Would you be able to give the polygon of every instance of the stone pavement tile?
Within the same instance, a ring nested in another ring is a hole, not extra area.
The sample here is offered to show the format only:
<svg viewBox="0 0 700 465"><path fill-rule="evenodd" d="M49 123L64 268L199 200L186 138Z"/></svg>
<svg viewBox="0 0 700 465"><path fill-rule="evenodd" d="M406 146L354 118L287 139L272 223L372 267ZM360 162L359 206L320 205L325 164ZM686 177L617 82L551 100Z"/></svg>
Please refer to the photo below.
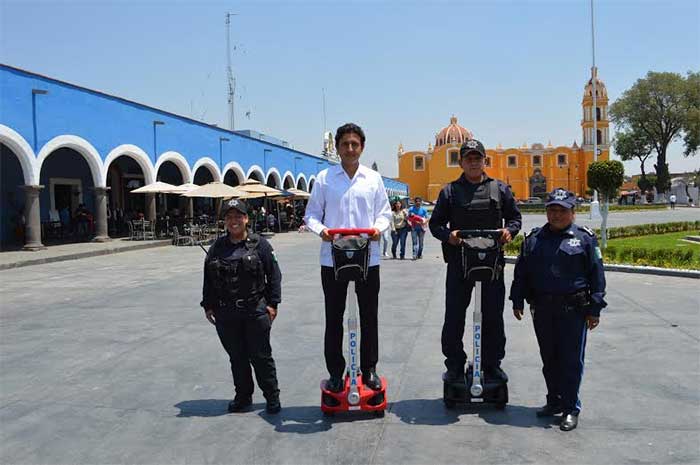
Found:
<svg viewBox="0 0 700 465"><path fill-rule="evenodd" d="M597 464L650 463L658 464L675 463L696 463L700 458L696 444L697 433L692 431L659 431L647 429L625 430L592 429L582 417L578 429L567 433L561 432L556 425L543 425L537 422L510 424L494 417L472 413L459 416L470 415L476 417L476 424L466 426L447 423L390 423L384 430L381 443L374 457L374 463L401 464L443 464L466 463L493 464L516 463L549 464L578 463Z"/></svg>

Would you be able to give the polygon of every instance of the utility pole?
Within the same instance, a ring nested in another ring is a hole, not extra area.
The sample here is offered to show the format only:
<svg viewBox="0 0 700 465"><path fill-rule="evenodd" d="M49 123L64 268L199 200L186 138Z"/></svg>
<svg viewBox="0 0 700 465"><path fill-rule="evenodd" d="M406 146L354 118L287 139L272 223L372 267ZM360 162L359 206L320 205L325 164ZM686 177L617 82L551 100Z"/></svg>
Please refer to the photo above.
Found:
<svg viewBox="0 0 700 465"><path fill-rule="evenodd" d="M595 61L595 31L594 24L595 20L594 11L594 0L590 0L591 14L591 28L592 50L592 67L591 71L592 89L592 96L593 140L593 161L598 162L597 123L597 116L598 112L597 107L597 92L596 87L597 73ZM593 189L593 200L590 207L590 218L593 220L601 219L600 208L597 191Z"/></svg>
<svg viewBox="0 0 700 465"><path fill-rule="evenodd" d="M233 74L231 62L230 27L231 22L230 20L231 16L235 16L238 14L226 12L226 33L227 55L227 70L228 92L228 114L229 118L228 125L230 130L233 131L235 127L235 115L234 111L235 95L236 82Z"/></svg>

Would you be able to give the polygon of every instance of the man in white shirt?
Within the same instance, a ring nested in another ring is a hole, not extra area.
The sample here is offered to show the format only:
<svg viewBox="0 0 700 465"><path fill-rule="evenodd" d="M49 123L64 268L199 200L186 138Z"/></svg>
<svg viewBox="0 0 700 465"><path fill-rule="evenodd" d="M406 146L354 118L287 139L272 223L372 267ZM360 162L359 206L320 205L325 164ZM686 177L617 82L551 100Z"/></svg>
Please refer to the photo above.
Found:
<svg viewBox="0 0 700 465"><path fill-rule="evenodd" d="M324 342L324 353L330 378L326 386L330 391L339 392L343 389L342 376L346 366L342 348L343 332L343 319L348 282L336 281L333 268L331 249L332 236L328 233L328 229L343 228L373 228L375 233L371 236L369 267L366 282L356 282L355 287L359 305L361 335L360 352L360 367L363 374L363 383L374 390L381 390L381 382L376 373L378 358L378 296L380 284L379 273L380 250L378 242L383 231L390 227L391 211L383 182L380 174L358 163L365 145L365 136L363 130L350 122L337 129L335 140L341 164L319 172L306 209L305 222L308 228L322 238L320 258L322 286L324 291L326 323Z"/></svg>

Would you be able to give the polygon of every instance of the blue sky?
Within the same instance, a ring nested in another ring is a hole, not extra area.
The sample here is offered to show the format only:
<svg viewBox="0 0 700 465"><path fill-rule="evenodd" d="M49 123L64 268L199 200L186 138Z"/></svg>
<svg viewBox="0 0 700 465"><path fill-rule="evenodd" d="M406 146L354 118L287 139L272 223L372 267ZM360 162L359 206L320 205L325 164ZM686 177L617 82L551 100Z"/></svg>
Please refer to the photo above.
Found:
<svg viewBox="0 0 700 465"><path fill-rule="evenodd" d="M406 150L423 150L453 114L488 147L551 142L555 145L580 142L581 95L591 67L590 7L588 0L447 2L349 1L244 1L60 1L0 0L0 62L15 66L223 126L227 122L224 12L237 12L232 29L234 74L238 77L236 129L254 129L286 140L297 149L318 154L322 145L323 120L322 91L325 87L328 130L350 120L364 126L368 139L364 157L366 164L376 160L383 175L397 175L396 150L400 141ZM649 70L681 72L700 69L700 2L675 0L596 1L596 63L612 101ZM700 168L700 157L684 159L680 144L673 145L669 158L672 172ZM637 162L626 163L627 174L640 172Z"/></svg>

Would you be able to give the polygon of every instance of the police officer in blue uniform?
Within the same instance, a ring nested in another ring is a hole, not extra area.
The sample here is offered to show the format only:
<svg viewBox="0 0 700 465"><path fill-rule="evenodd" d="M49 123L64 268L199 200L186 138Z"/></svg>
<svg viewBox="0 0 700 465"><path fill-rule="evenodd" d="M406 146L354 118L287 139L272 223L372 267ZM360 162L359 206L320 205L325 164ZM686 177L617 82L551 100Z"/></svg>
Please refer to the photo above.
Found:
<svg viewBox="0 0 700 465"><path fill-rule="evenodd" d="M466 310L469 304L474 281L470 279L465 279L462 267L461 240L457 234L462 229L482 229L501 230L501 243L510 242L518 233L521 227L521 216L510 188L502 182L491 178L484 173L486 153L483 144L477 140L467 140L460 148L460 163L463 173L458 179L446 185L441 191L429 222L431 234L442 242L443 256L447 264L446 289L446 308L441 340L447 370L445 381L458 382L464 380L467 359L462 340L464 333ZM505 354L506 339L504 329L503 314L505 298L505 288L502 271L505 262L501 254L498 265L500 271L496 280L483 283L482 310L483 314L482 329L483 352L482 364L485 377L506 382L507 376L500 366Z"/></svg>
<svg viewBox="0 0 700 465"><path fill-rule="evenodd" d="M251 363L258 383L266 400L266 412L276 415L281 409L275 363L271 355L270 332L272 323L277 315L277 308L281 300L281 273L271 245L265 238L248 231L248 208L243 200L233 199L224 204L224 218L228 234L219 238L211 247L205 261L202 305L207 319L215 326L221 342L229 356L235 389L235 396L228 406L229 413L247 411L251 405L254 387L251 369Z"/></svg>
<svg viewBox="0 0 700 465"><path fill-rule="evenodd" d="M510 297L513 303L514 316L519 320L523 317L524 301L529 302L543 365L543 372L547 389L546 405L536 412L537 417L547 417L562 413L561 430L570 431L577 427L581 405L578 394L583 372L587 331L598 327L600 311L607 305L605 301L605 280L601 253L593 230L575 224L575 194L560 188L550 193L546 202L547 224L526 234L515 268Z"/></svg>

